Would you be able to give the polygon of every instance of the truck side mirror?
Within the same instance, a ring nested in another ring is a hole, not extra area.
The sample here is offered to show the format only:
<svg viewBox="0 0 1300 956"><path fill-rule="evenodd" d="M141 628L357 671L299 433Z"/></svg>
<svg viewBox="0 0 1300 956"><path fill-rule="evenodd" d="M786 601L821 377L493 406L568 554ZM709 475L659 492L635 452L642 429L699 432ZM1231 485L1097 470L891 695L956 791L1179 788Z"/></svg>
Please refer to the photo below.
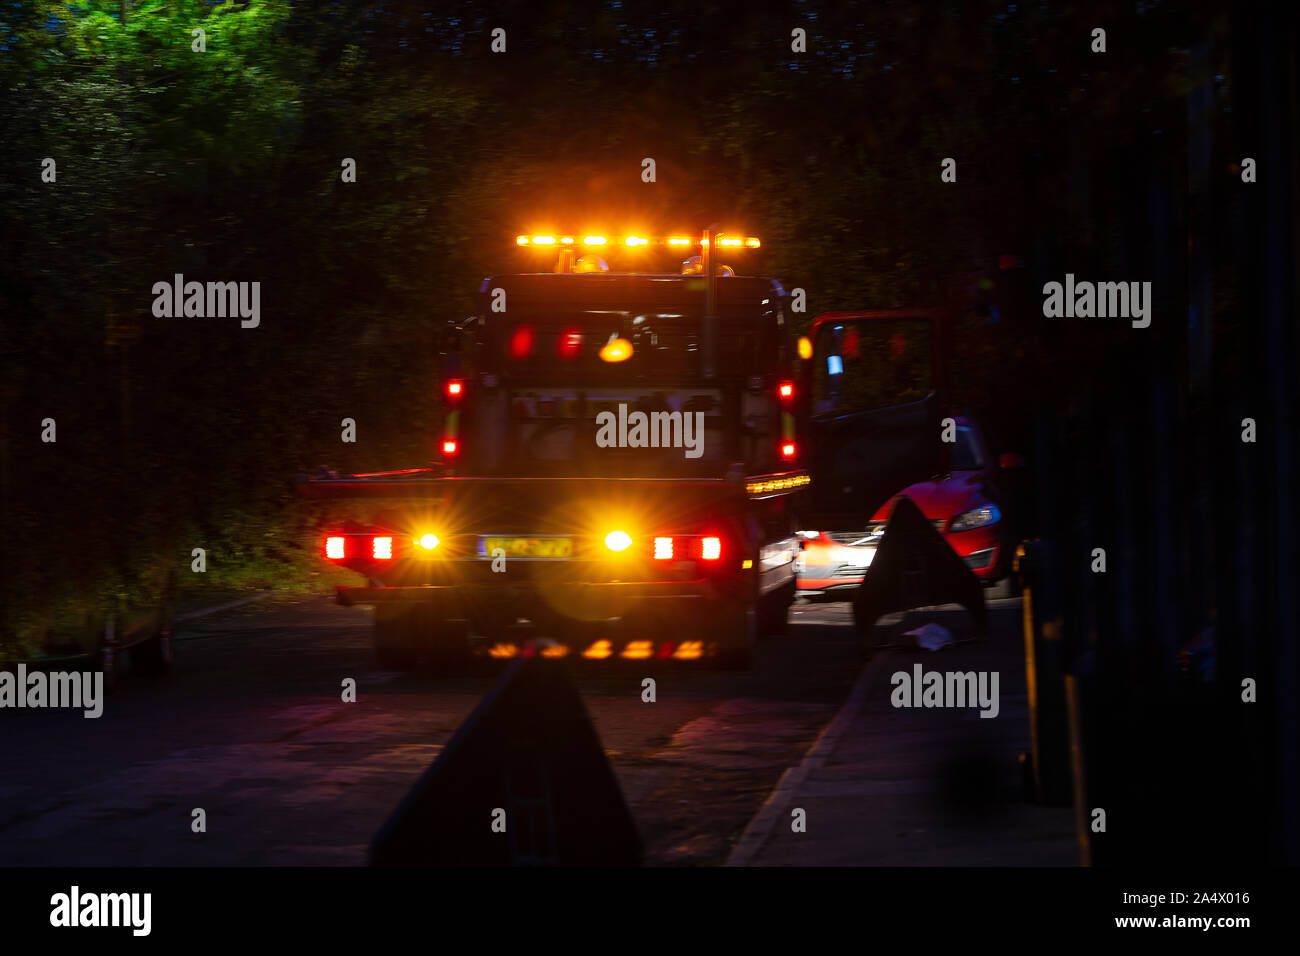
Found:
<svg viewBox="0 0 1300 956"><path fill-rule="evenodd" d="M444 327L439 348L440 356L441 373L444 381L463 378L461 352L462 340L462 322L448 318Z"/></svg>
<svg viewBox="0 0 1300 956"><path fill-rule="evenodd" d="M462 334L466 326L475 318L471 316L464 320L447 319L445 323L441 337L439 351L444 354L460 352L462 344Z"/></svg>

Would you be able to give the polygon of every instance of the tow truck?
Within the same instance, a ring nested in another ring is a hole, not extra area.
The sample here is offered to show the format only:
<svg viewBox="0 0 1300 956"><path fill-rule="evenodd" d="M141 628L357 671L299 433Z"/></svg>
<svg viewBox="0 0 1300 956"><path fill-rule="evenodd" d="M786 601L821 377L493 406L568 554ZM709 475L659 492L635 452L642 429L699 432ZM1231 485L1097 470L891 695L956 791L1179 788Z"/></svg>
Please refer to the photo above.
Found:
<svg viewBox="0 0 1300 956"><path fill-rule="evenodd" d="M758 238L711 228L696 236L529 234L515 238L521 254L556 258L550 271L494 275L482 281L474 316L449 322L441 351L442 430L435 460L419 469L311 478L299 484L303 494L371 499L371 512L330 529L321 545L324 559L363 574L366 585L337 587L338 603L374 607L374 645L379 665L396 670L473 656L695 661L727 669L749 667L759 634L785 631L796 588L794 560L800 551L794 502L812 481L800 461L798 357L787 290L775 279L741 275L717 260L759 249ZM657 255L682 261L676 272L611 271L605 257L624 256L635 266Z"/></svg>
<svg viewBox="0 0 1300 956"><path fill-rule="evenodd" d="M864 528L896 490L942 471L948 458L944 424L949 411L944 339L952 308L823 312L796 338L788 290L774 278L739 275L717 255L745 255L761 247L760 239L711 227L698 236L530 234L515 238L522 253L556 257L549 272L496 274L482 281L474 316L449 322L442 352L442 429L437 460L422 468L310 479L300 485L306 495L369 498L376 507L325 535L323 558L365 575L367 585L338 587L338 603L375 607L374 644L380 665L401 669L473 656L698 661L740 670L750 666L759 634L785 632L795 594L799 528ZM854 613L861 631L890 609L956 600L983 621L982 589L928 523L894 536L884 570L860 590ZM681 261L676 272L611 271L604 257L625 256L640 266L655 254Z"/></svg>

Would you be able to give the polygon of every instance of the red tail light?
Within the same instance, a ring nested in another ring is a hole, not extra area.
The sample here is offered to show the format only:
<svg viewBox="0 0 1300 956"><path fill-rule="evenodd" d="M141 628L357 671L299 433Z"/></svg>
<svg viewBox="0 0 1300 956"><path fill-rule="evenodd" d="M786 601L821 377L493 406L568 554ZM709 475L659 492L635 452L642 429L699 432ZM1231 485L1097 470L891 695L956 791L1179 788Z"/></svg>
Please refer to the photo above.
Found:
<svg viewBox="0 0 1300 956"><path fill-rule="evenodd" d="M462 395L463 389L463 382L459 380L449 380L446 385L446 392L449 398L456 399Z"/></svg>
<svg viewBox="0 0 1300 956"><path fill-rule="evenodd" d="M326 557L335 560L342 559L346 556L345 545L346 538L339 536L326 537L325 548Z"/></svg>
<svg viewBox="0 0 1300 956"><path fill-rule="evenodd" d="M778 387L778 391L779 397L783 400L789 400L793 398L794 394L794 384L791 382L781 382Z"/></svg>
<svg viewBox="0 0 1300 956"><path fill-rule="evenodd" d="M860 351L860 344L858 330L854 327L850 327L844 332L843 345L843 355L847 358L858 358Z"/></svg>
<svg viewBox="0 0 1300 956"><path fill-rule="evenodd" d="M392 547L393 537L384 536L372 538L372 555L375 560L388 560L393 558Z"/></svg>
<svg viewBox="0 0 1300 956"><path fill-rule="evenodd" d="M456 456L458 452L458 443L454 440L445 440L442 444L442 451L444 455L451 457Z"/></svg>
<svg viewBox="0 0 1300 956"><path fill-rule="evenodd" d="M581 349L583 336L581 330L571 327L562 332L557 342L557 353L561 359L573 359L578 355Z"/></svg>
<svg viewBox="0 0 1300 956"><path fill-rule="evenodd" d="M704 560L718 560L721 555L721 540L717 537L705 537L701 539L701 558Z"/></svg>
<svg viewBox="0 0 1300 956"><path fill-rule="evenodd" d="M781 449L781 455L784 460L794 460L796 457L796 445L792 442L787 442L782 444Z"/></svg>
<svg viewBox="0 0 1300 956"><path fill-rule="evenodd" d="M532 352L534 340L534 335L531 325L521 325L516 328L512 334L509 344L509 351L512 358L519 359L527 358Z"/></svg>

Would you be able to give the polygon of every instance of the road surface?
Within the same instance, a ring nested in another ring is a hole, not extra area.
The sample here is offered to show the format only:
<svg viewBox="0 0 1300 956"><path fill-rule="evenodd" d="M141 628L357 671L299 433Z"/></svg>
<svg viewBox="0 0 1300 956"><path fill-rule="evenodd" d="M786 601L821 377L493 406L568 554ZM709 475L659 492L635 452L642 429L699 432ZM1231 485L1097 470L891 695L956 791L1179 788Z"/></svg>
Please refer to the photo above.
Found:
<svg viewBox="0 0 1300 956"><path fill-rule="evenodd" d="M102 718L85 720L80 711L7 710L0 716L0 865L361 865L375 830L492 684L492 674L454 677L381 671L372 659L366 610L337 607L329 597L279 597L188 621L179 628L176 671L164 679L129 676L106 702ZM720 865L786 769L797 764L841 705L865 660L845 603L796 604L790 636L763 639L753 672L723 673L685 667L620 666L616 672L584 672L577 681L646 845L646 863L662 865ZM342 703L341 684L349 676L357 681L358 701ZM641 679L657 678L657 702L641 700ZM192 832L193 810L205 811L206 833Z"/></svg>

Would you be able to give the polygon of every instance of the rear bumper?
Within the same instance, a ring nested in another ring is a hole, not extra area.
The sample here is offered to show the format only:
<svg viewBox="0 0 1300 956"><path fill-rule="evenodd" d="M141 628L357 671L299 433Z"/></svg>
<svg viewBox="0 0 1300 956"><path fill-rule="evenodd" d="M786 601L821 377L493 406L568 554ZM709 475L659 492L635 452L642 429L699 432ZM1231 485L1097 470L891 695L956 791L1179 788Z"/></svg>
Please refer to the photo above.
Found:
<svg viewBox="0 0 1300 956"><path fill-rule="evenodd" d="M717 596L717 590L712 582L705 580L679 582L631 582L569 583L546 585L512 583L373 587L337 587L337 603L346 606L364 604L433 605L534 603L539 600L562 606L569 600L582 604L594 600L614 603L651 599L706 600Z"/></svg>
<svg viewBox="0 0 1300 956"><path fill-rule="evenodd" d="M804 565L797 575L797 585L800 590L819 591L826 591L844 588L855 588L862 583L871 555L865 555L863 560L856 563L839 562L823 565Z"/></svg>
<svg viewBox="0 0 1300 956"><path fill-rule="evenodd" d="M958 555L981 583L991 586L1009 573L1008 551L995 536L987 535L978 540L963 540L964 550L957 550ZM872 555L864 555L864 559L855 563L839 562L822 565L804 565L798 576L798 589L808 591L828 591L860 587ZM953 540L949 536L948 543L952 546ZM874 552L874 548L861 550Z"/></svg>
<svg viewBox="0 0 1300 956"><path fill-rule="evenodd" d="M856 590L861 584L864 578L848 579L831 579L827 580L805 579L798 579L797 589L801 592L821 593Z"/></svg>
<svg viewBox="0 0 1300 956"><path fill-rule="evenodd" d="M592 657L706 659L744 640L743 624L747 612L745 599L706 580L668 582L518 583L338 588L337 601L345 605L369 604L375 607L377 645L461 647L476 655L509 656L523 652L536 639L545 638L558 656L570 654Z"/></svg>
<svg viewBox="0 0 1300 956"><path fill-rule="evenodd" d="M342 605L373 604L377 621L403 619L415 614L439 629L463 630L471 636L496 638L524 621L548 636L556 637L595 626L664 633L680 630L696 633L710 629L744 603L743 595L717 587L708 580L668 582L535 582L467 583L450 585L338 588L337 600Z"/></svg>

